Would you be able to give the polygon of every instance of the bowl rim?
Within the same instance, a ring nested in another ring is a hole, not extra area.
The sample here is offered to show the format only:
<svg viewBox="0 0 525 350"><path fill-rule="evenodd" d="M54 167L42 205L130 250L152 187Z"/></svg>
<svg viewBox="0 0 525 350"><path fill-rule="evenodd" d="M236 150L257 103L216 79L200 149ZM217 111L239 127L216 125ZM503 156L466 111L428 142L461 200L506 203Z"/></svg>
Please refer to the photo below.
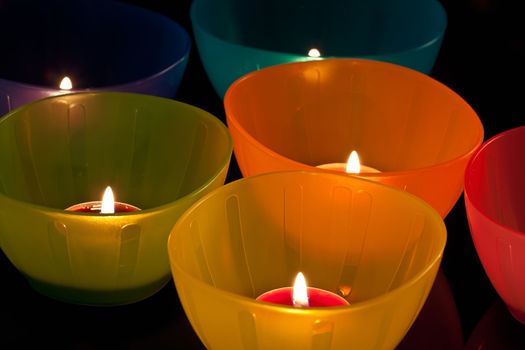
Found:
<svg viewBox="0 0 525 350"><path fill-rule="evenodd" d="M375 66L382 66L391 71L398 71L404 75L412 75L425 84L431 84L434 88L439 89L451 95L455 100L459 102L468 109L471 113L474 124L472 129L477 128L476 140L468 151L446 161L427 166L393 171L383 171L380 173L364 173L359 176L370 178L377 178L389 176L394 177L406 176L417 172L425 172L433 169L446 167L470 158L477 148L482 144L484 136L484 127L478 115L469 103L453 90L435 79L421 72L399 65L387 62L358 58L332 58L319 61L293 62L263 68L257 71L253 71L239 78L231 84L224 96L224 102L227 124L236 128L245 140L249 142L258 149L271 156L278 159L302 168L316 168L316 166L300 162L294 159L285 156L271 149L257 139L246 130L232 113L232 94L243 82L266 72L276 70L285 70L289 67L302 65L306 67L315 64L345 64ZM333 170L325 169L326 172L337 172Z"/></svg>
<svg viewBox="0 0 525 350"><path fill-rule="evenodd" d="M102 91L95 91L91 92L78 92L62 95L51 96L37 100L32 101L9 112L0 119L0 129L2 124L34 105L45 103L49 100L58 100L69 95L76 96L102 95L112 97L133 97L144 99L161 101L178 106L182 106L191 110L202 120L215 124L224 136L227 143L227 149L219 166L204 183L184 195L166 203L149 208L143 208L139 211L118 213L105 215L97 215L98 218L105 218L146 215L161 212L168 211L179 202L184 199L195 197L206 190L229 166L233 152L233 143L231 135L225 124L218 118L207 111L196 106L187 103L172 99L158 96L136 93L126 92ZM0 190L0 201L2 200L26 207L32 210L47 214L58 213L68 216L94 216L91 213L73 212L20 200L6 195Z"/></svg>
<svg viewBox="0 0 525 350"><path fill-rule="evenodd" d="M470 180L472 173L472 168L477 161L481 154L485 152L485 150L493 146L494 143L501 139L516 133L521 133L525 134L525 125L521 125L505 130L494 135L480 145L467 164L464 176L464 195L465 205L474 209L487 221L511 234L517 239L525 240L525 231L520 231L510 227L497 220L493 217L488 215L485 210L481 209L478 201L473 200L472 196L470 195L471 191ZM475 230L471 230L471 234L475 235Z"/></svg>
<svg viewBox="0 0 525 350"><path fill-rule="evenodd" d="M441 28L432 38L416 46L407 47L406 49L402 50L391 51L372 54L363 53L354 55L334 55L322 56L322 59L336 57L363 57L376 58L386 56L395 56L417 51L429 47L442 40L446 31L448 24L448 15L442 3L438 0L429 0L429 6L434 6L442 20L439 24ZM222 42L224 44L242 48L248 48L259 52L270 53L278 55L285 55L293 57L295 61L303 59L313 59L307 55L295 53L287 51L280 51L263 48L251 45L243 45L238 43L238 42L225 39L213 32L206 30L204 26L200 23L202 22L197 10L198 3L206 0L193 0L190 9L190 19L193 25L200 31L217 40Z"/></svg>
<svg viewBox="0 0 525 350"><path fill-rule="evenodd" d="M285 309L292 310L298 314L309 314L309 309L326 315L351 312L376 306L389 300L394 295L400 294L422 280L426 276L437 266L436 273L441 263L448 236L444 221L435 209L422 199L406 191L374 181L358 177L348 177L344 175L328 173L323 171L285 170L261 174L235 180L212 191L199 199L193 204L180 216L170 232L167 242L168 255L172 269L176 269L178 273L198 284L199 288L217 293L224 299L244 304L256 305L260 308L277 311ZM421 208L426 208L425 212L429 214L426 218L432 220L440 228L438 232L436 253L418 273L397 287L375 297L347 305L330 307L311 307L302 309L291 306L280 305L258 301L253 298L221 289L204 282L186 271L173 256L175 249L175 236L178 229L187 218L210 198L222 191L226 191L241 181L260 181L260 178L291 175L298 174L302 176L319 176L330 177L337 176L357 182L367 182L388 191L395 192L407 198ZM177 279L174 272L172 272L174 282L177 287Z"/></svg>
<svg viewBox="0 0 525 350"><path fill-rule="evenodd" d="M83 89L62 90L58 86L52 86L26 83L22 81L7 79L0 77L0 85L7 84L18 89L33 90L50 93L65 94L69 93L98 91L107 90L111 91L116 90L120 90L133 87L147 83L161 76L174 69L188 59L192 45L192 41L189 32L181 24L167 16L156 11L141 7L131 3L117 1L107 2L108 5L115 6L132 10L138 13L140 12L154 17L158 20L164 21L172 26L183 39L181 47L182 55L177 55L172 63L159 71L145 76L143 78L131 80L123 83L100 86L95 86Z"/></svg>

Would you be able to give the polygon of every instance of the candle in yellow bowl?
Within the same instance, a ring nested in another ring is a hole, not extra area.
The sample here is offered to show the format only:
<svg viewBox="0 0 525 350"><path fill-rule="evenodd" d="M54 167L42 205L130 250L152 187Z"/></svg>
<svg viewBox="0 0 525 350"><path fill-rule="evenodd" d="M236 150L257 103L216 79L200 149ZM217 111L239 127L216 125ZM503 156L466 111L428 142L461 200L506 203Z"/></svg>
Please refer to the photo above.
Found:
<svg viewBox="0 0 525 350"><path fill-rule="evenodd" d="M185 212L173 227L168 242L168 249L175 285L187 316L206 348L235 350L312 349L336 350L341 349L378 350L394 349L406 333L425 302L439 266L446 239L446 228L438 213L425 202L405 191L358 177L318 171L290 171L272 173L244 178L221 187L200 200ZM279 290L290 283L290 277L301 270L312 286L337 295L346 296L351 288L351 305L298 307L290 305L288 288L288 301L277 303L256 300L269 291Z"/></svg>
<svg viewBox="0 0 525 350"><path fill-rule="evenodd" d="M300 272L298 272L293 287L284 287L271 290L264 293L257 297L256 300L266 302L290 306L307 308L308 307L329 307L349 305L348 301L342 297L329 291L318 288L308 287L304 275Z"/></svg>

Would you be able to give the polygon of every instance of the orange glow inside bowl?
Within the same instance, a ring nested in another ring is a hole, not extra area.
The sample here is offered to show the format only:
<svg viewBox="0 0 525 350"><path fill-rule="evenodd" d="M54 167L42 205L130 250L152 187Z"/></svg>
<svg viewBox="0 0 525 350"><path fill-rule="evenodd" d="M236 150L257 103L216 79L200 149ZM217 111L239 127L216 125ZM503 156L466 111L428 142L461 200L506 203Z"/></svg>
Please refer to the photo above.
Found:
<svg viewBox="0 0 525 350"><path fill-rule="evenodd" d="M426 75L402 66L377 61L353 59L328 59L326 60L284 64L255 71L239 79L229 87L224 100L227 122L234 141L234 153L243 175L248 176L280 170L310 170L321 164L345 161L352 150L357 150L364 164L380 170L378 174L361 174L361 176L401 188L419 196L429 203L444 217L456 203L463 189L463 178L466 164L483 139L483 126L476 113L463 98L441 83Z"/></svg>

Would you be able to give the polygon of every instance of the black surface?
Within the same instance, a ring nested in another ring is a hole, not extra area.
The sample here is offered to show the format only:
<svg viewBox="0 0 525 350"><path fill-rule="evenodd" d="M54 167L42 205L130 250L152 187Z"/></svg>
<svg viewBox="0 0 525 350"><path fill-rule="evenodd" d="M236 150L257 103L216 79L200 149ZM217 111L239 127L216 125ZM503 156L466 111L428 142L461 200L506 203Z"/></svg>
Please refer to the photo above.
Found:
<svg viewBox="0 0 525 350"><path fill-rule="evenodd" d="M57 302L34 292L23 278L4 256L0 254L0 348L18 348L24 345L73 349L140 349L144 348L169 349L203 349L182 310L172 281L158 293L144 301L128 306L105 308L84 307ZM461 95L477 112L485 127L485 139L510 128L525 124L525 111L523 93L525 54L525 31L518 1L474 0L442 0L448 15L449 22L441 51L431 75ZM497 320L505 319L511 327L488 327L476 336L504 337L505 342L488 342L484 349L515 349L524 348L525 326L514 322L492 287L479 261L471 239L462 198L457 204L445 220L448 231L448 240L439 277L423 311L399 348L409 349L427 349L454 348L444 340L460 335L462 344L466 344L482 318L489 319L497 312ZM176 99L200 107L225 120L222 103L209 83L199 59L194 42L189 64ZM131 0L127 1L162 13L176 20L191 33L189 14L190 0ZM227 182L240 177L236 163L233 158ZM477 345L471 341L469 347L482 349ZM513 331L498 335L504 329Z"/></svg>

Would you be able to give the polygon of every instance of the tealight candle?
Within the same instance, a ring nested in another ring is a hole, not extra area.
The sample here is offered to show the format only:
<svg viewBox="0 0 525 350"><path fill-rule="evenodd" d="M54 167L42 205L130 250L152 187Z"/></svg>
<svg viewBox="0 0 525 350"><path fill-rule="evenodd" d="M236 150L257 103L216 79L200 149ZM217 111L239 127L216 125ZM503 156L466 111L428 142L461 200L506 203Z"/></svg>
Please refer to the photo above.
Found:
<svg viewBox="0 0 525 350"><path fill-rule="evenodd" d="M141 210L141 209L135 206L125 203L119 202L115 202L113 192L109 185L105 190L102 201L93 201L76 204L65 209L69 211L92 213L107 214L130 212Z"/></svg>
<svg viewBox="0 0 525 350"><path fill-rule="evenodd" d="M338 171L349 173L357 174L364 173L381 173L378 169L368 166L360 164L359 156L356 151L352 151L346 163L329 163L316 166L319 168Z"/></svg>
<svg viewBox="0 0 525 350"><path fill-rule="evenodd" d="M264 293L255 299L257 300L277 304L298 307L325 307L349 305L349 302L340 296L329 291L317 288L307 287L303 273L299 272L296 277L293 287L285 287L272 290Z"/></svg>

